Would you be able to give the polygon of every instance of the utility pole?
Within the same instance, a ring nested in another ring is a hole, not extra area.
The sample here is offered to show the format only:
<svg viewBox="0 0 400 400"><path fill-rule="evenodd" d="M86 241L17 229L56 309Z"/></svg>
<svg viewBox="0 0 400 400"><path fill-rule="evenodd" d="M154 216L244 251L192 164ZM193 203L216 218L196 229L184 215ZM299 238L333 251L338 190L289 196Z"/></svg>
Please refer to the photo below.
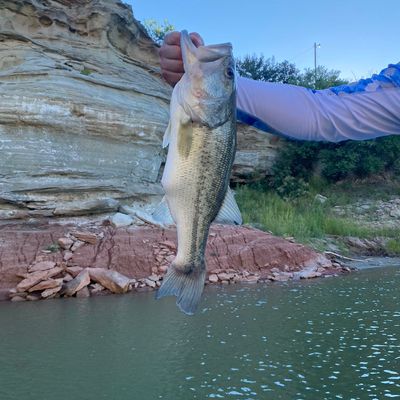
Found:
<svg viewBox="0 0 400 400"><path fill-rule="evenodd" d="M314 89L316 89L317 83L317 48L320 48L320 43L318 43L314 42Z"/></svg>

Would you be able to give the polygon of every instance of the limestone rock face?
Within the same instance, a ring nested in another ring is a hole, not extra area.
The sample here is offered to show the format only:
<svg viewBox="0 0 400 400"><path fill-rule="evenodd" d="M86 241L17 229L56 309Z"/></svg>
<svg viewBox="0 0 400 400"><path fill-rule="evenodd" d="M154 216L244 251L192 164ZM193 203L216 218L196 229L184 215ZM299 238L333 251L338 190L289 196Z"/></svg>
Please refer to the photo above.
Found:
<svg viewBox="0 0 400 400"><path fill-rule="evenodd" d="M158 63L157 48L140 24L134 18L130 7L117 0L0 0L0 219L80 215L118 210L121 203L128 204L135 200L146 201L161 194L160 178L166 152L161 148L162 137L169 118L169 103L171 89L160 77ZM251 129L239 134L239 147L234 172L234 180L244 180L256 170L265 174L270 164L269 147L270 136Z"/></svg>
<svg viewBox="0 0 400 400"><path fill-rule="evenodd" d="M237 127L238 143L235 159L233 167L232 181L236 183L253 181L261 179L271 174L271 169L275 160L277 147L280 145L279 138L270 134L261 131L253 127L244 124L238 123Z"/></svg>

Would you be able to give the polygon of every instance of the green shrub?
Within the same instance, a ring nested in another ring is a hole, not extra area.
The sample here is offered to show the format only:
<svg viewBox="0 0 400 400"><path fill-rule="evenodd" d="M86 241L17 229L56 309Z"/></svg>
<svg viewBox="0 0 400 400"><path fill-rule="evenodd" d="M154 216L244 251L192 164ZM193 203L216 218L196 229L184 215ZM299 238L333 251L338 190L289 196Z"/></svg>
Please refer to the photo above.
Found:
<svg viewBox="0 0 400 400"><path fill-rule="evenodd" d="M282 197L296 197L303 194L308 189L306 184L314 176L317 170L321 177L329 182L336 182L340 180L351 178L365 178L370 176L389 172L395 177L400 177L400 136L391 136L365 141L349 141L338 143L304 142L286 141L278 151L278 155L272 171L273 176L270 180L270 184Z"/></svg>

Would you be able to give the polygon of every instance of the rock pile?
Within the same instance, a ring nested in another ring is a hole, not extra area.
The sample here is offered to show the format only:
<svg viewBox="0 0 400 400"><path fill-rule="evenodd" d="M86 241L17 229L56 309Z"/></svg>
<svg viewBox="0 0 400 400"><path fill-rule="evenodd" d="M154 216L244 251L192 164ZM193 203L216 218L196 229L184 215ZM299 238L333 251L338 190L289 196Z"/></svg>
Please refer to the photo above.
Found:
<svg viewBox="0 0 400 400"><path fill-rule="evenodd" d="M2 248L2 255L0 265L0 296L8 295L9 291L13 301L34 300L58 297L82 297L99 294L112 293L124 293L134 290L138 291L155 290L161 285L163 277L176 254L176 230L171 228L162 229L150 226L134 226L115 228L109 224L105 225L88 224L81 227L53 225L26 227L22 230L17 226L0 227L0 241ZM226 284L307 279L347 272L340 264L333 262L309 248L249 227L216 225L212 225L206 251L207 277L206 284Z"/></svg>
<svg viewBox="0 0 400 400"><path fill-rule="evenodd" d="M341 206L336 206L332 209L335 214L339 216L350 217L360 224L368 226L372 228L383 228L381 227L395 228L399 225L400 217L400 197L394 197L388 200L375 200L365 199L352 204Z"/></svg>
<svg viewBox="0 0 400 400"><path fill-rule="evenodd" d="M92 295L107 293L125 293L131 290L137 283L135 279L131 279L117 272L100 268L67 267L65 263L58 264L50 261L43 261L34 264L30 267L28 273L21 276L23 279L16 287L10 290L9 294L12 301L30 301L63 297L88 297Z"/></svg>

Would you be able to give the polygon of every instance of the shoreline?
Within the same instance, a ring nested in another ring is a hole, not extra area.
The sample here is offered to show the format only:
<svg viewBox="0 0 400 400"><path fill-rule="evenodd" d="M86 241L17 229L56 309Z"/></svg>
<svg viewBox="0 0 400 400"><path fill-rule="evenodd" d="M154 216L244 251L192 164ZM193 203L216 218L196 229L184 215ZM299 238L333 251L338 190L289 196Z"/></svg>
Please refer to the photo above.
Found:
<svg viewBox="0 0 400 400"><path fill-rule="evenodd" d="M172 228L163 229L146 225L115 228L105 222L82 225L57 225L44 222L32 225L24 224L0 226L0 240L3 244L2 259L0 266L0 300L11 300L10 293L13 301L37 300L59 297L86 297L111 293L126 293L132 291L141 291L156 290L160 285L168 266L175 256L176 250L176 231ZM264 232L253 228L212 224L206 251L207 269L206 284L226 284L286 281L293 279L309 279L351 272L349 268L336 260L332 260L306 246Z"/></svg>

